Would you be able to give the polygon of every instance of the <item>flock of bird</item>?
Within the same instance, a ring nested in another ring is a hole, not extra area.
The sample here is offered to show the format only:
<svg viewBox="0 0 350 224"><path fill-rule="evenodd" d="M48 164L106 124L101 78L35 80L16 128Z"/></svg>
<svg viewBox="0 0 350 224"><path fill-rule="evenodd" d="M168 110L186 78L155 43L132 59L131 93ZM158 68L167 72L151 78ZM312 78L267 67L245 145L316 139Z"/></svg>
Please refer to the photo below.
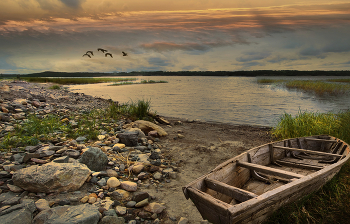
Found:
<svg viewBox="0 0 350 224"><path fill-rule="evenodd" d="M105 57L110 56L112 59L113 57L114 56L110 53L104 53L108 51L107 50L100 48L98 48L97 51L100 51L105 54ZM94 56L93 51L88 51L82 56L85 57L83 56L88 56L90 59L92 55L93 56ZM123 56L128 56L127 53L126 54L123 50L122 52Z"/></svg>

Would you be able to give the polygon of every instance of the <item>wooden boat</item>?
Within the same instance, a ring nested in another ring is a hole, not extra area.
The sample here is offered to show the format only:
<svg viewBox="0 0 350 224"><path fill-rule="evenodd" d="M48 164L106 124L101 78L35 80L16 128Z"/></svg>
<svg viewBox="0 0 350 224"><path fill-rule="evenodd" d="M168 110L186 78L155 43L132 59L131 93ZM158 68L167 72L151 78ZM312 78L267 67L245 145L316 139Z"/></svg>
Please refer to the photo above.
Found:
<svg viewBox="0 0 350 224"><path fill-rule="evenodd" d="M349 158L349 145L343 141L334 137L326 135L320 135L316 136L303 137L279 141L266 144L249 150L221 164L207 174L200 177L182 188L186 199L191 199L204 219L215 224L222 223L260 223L281 206L294 201L317 190L335 175Z"/></svg>

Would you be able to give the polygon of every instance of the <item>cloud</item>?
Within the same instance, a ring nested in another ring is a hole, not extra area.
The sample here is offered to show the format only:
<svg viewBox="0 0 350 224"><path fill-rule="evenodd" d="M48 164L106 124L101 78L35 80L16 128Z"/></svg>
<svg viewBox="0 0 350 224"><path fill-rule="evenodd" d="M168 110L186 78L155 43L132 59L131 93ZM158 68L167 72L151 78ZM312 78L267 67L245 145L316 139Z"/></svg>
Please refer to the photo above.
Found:
<svg viewBox="0 0 350 224"><path fill-rule="evenodd" d="M236 61L241 62L248 62L260 60L264 59L270 56L271 54L270 52L266 51L264 52L247 52L245 53L246 55L239 57L236 58Z"/></svg>
<svg viewBox="0 0 350 224"><path fill-rule="evenodd" d="M169 60L157 57L153 57L148 59L148 63L154 66L161 67L172 65L171 64Z"/></svg>
<svg viewBox="0 0 350 224"><path fill-rule="evenodd" d="M81 8L81 5L85 2L87 1L85 0L60 0L62 3L71 8L78 9L76 8Z"/></svg>

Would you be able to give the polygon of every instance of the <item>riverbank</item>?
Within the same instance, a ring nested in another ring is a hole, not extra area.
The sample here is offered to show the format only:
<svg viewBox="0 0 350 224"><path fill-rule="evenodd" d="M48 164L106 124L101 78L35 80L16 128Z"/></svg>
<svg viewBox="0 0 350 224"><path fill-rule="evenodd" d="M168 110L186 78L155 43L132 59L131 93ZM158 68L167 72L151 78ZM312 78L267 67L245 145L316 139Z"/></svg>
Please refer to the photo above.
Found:
<svg viewBox="0 0 350 224"><path fill-rule="evenodd" d="M54 153L40 158L30 158L26 163L13 159L21 153L14 150L2 154L1 166L3 174L0 188L2 192L0 198L12 190L13 182L12 177L14 169L32 166L42 166L58 156L62 157L68 156L71 162L80 159L82 154L91 147L100 149L108 158L108 164L105 168L106 171L92 172L81 187L72 192L64 193L50 193L23 191L17 193L17 205L28 199L33 201L36 206L35 210L31 213L34 219L39 213L40 206L38 202L40 198L49 203L47 209L54 209L60 206L79 206L89 204L101 208L99 218L110 216L103 209L113 211L126 222L137 223L178 223L181 218L187 220L191 223L199 223L202 219L192 202L186 200L182 193L182 187L191 181L207 172L222 162L251 148L271 141L268 127L262 127L209 123L166 117L170 124L158 124L168 135L157 138L146 136L147 141L143 143L144 148L126 147L122 150L114 147L118 138L118 132L124 129L129 121L117 121L113 124L103 124L107 127L113 127L114 132L101 133L101 139L97 141L72 139L64 139L55 143L51 142L40 145L32 154L43 148ZM9 117L8 121L1 121L1 131L5 136L5 132L15 118L15 114L25 113L17 117L19 121L25 119L28 113L32 110L45 114L55 113L70 119L69 112L77 113L77 121L79 112L95 109L105 109L112 101L77 93L73 93L63 89L50 89L51 84L41 84L22 82L17 82L1 83L2 117ZM112 189L106 184L114 176L122 182L130 181L132 186L137 186L135 192L118 186ZM16 204L2 203L13 198L6 198L6 200L0 200L2 213ZM134 199L138 195L144 195L142 201L147 199L142 206L134 204L138 199ZM165 207L160 212L146 208L152 203L160 208ZM144 156L154 158L137 163L131 158L144 158ZM140 172L132 168L139 166ZM12 106L12 111L4 105ZM65 150L66 154L58 153ZM27 109L15 110L21 107ZM117 189L119 193L114 193Z"/></svg>

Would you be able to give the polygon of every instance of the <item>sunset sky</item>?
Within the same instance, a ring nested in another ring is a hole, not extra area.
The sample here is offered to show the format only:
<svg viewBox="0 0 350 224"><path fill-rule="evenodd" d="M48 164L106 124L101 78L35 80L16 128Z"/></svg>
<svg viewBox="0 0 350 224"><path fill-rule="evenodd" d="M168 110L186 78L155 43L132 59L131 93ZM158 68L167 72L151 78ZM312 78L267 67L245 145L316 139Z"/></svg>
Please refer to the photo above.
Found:
<svg viewBox="0 0 350 224"><path fill-rule="evenodd" d="M0 0L0 73L18 73L23 74L46 71L79 72L164 71L196 71L275 70L291 69L296 70L350 70L350 1L308 0L263 0L100 0ZM113 54L113 58L105 56L102 52L98 52L96 48L103 48ZM95 53L92 57L83 56L89 49ZM121 51L127 52L129 56L123 57Z"/></svg>

